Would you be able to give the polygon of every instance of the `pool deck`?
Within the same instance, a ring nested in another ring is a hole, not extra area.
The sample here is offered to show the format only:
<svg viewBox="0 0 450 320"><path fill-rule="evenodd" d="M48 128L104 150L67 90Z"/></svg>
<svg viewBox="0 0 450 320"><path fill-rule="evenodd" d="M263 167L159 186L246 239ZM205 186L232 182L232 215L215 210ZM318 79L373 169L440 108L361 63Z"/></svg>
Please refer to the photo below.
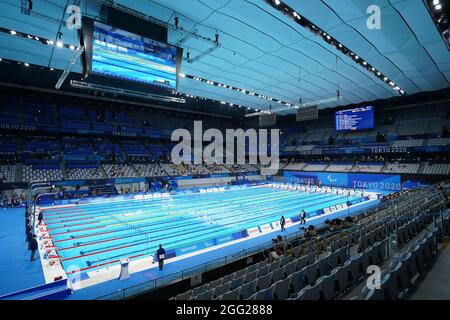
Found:
<svg viewBox="0 0 450 320"><path fill-rule="evenodd" d="M38 253L36 253L36 261L30 262L31 253L28 249L28 245L26 241L25 226L25 207L14 208L0 209L0 224L2 228L0 235L0 296L45 284L45 280L41 262L39 260Z"/></svg>

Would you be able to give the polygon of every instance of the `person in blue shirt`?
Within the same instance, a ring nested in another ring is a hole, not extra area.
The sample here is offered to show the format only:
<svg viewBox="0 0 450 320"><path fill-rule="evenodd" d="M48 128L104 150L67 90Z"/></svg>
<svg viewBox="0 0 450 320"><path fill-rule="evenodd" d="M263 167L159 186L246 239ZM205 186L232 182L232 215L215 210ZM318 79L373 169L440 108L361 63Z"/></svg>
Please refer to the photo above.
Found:
<svg viewBox="0 0 450 320"><path fill-rule="evenodd" d="M159 248L156 253L159 266L160 271L164 270L163 269L164 262L166 253L161 244L160 243Z"/></svg>

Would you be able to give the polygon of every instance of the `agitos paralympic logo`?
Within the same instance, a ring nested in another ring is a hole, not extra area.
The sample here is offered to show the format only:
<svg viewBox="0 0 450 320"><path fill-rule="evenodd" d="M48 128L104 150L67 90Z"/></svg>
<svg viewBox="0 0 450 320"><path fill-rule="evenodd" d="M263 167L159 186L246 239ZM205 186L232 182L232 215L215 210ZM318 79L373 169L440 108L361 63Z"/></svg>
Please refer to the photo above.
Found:
<svg viewBox="0 0 450 320"><path fill-rule="evenodd" d="M171 139L172 142L179 142L172 148L171 155L171 162L177 165L184 164L201 164L205 163L209 165L219 164L240 165L248 164L255 165L261 165L261 174L266 175L273 175L277 173L279 169L279 129L259 129L258 131L254 129L225 129L225 140L222 131L214 128L210 128L203 132L202 121L194 121L194 131L192 136L190 131L186 129L177 129L172 132ZM204 142L211 142L204 147Z"/></svg>

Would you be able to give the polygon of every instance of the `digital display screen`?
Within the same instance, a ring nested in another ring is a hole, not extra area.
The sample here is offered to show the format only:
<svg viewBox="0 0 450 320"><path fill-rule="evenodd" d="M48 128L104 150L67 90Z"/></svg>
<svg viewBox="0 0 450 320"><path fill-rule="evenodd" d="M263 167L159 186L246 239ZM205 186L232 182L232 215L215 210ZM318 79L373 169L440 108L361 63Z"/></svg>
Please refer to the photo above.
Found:
<svg viewBox="0 0 450 320"><path fill-rule="evenodd" d="M366 129L370 129L374 127L374 110L373 106L366 106L352 109L344 110L335 112L335 126L337 131L351 130L352 131Z"/></svg>
<svg viewBox="0 0 450 320"><path fill-rule="evenodd" d="M154 85L176 90L177 86L177 48L154 40L95 21L94 20L93 31L92 54L92 72L97 74Z"/></svg>

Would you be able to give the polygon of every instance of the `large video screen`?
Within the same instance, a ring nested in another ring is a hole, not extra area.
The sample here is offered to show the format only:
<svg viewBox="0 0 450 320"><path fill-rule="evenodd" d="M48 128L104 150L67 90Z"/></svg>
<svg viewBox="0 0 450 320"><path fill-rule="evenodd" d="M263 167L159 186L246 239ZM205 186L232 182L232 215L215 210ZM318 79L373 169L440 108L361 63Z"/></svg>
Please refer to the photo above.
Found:
<svg viewBox="0 0 450 320"><path fill-rule="evenodd" d="M128 80L160 86L176 90L177 86L177 48L154 40L95 21L93 25L92 60L91 72L102 75Z"/></svg>
<svg viewBox="0 0 450 320"><path fill-rule="evenodd" d="M366 106L352 109L344 110L339 111L335 112L335 126L337 131L351 130L352 131L366 129L370 129L374 127L374 110L373 106Z"/></svg>

